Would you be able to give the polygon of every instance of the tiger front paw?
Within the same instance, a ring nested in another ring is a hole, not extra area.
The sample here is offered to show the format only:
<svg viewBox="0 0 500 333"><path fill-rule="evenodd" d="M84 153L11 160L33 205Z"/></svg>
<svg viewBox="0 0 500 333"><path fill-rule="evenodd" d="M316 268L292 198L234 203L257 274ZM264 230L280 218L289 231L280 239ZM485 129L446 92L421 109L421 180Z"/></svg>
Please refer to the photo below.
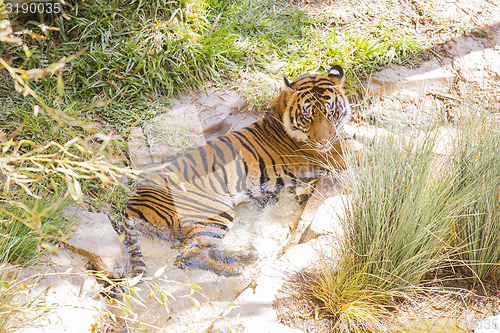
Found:
<svg viewBox="0 0 500 333"><path fill-rule="evenodd" d="M206 246L202 247L190 245L182 248L181 252L176 259L176 265L180 268L192 267L210 271L221 276L227 277L240 275L244 267L253 263L259 258L253 251L225 251L219 250L213 246Z"/></svg>

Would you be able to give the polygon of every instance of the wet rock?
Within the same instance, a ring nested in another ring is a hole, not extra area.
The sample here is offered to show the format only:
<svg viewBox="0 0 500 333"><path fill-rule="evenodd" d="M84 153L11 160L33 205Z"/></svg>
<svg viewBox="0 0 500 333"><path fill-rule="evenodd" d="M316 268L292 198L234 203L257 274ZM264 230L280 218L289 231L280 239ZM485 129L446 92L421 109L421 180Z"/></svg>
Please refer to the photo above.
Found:
<svg viewBox="0 0 500 333"><path fill-rule="evenodd" d="M108 277L119 278L125 276L128 269L128 257L125 249L117 234L113 228L109 219L104 213L92 213L84 211L77 206L71 206L66 208L64 213L67 218L76 221L76 227L73 236L66 240L66 244L77 252L85 256L95 268L104 272Z"/></svg>
<svg viewBox="0 0 500 333"><path fill-rule="evenodd" d="M247 102L240 96L236 92L228 90L209 90L206 94L202 94L198 100L199 118L203 131L206 140L210 140L218 136L223 135L228 132L247 126L257 119L247 112Z"/></svg>
<svg viewBox="0 0 500 333"><path fill-rule="evenodd" d="M300 244L323 235L332 234L340 238L343 236L342 222L345 218L347 210L350 200L350 196L346 195L339 195L325 199L316 212L313 219L304 232L300 240Z"/></svg>
<svg viewBox="0 0 500 333"><path fill-rule="evenodd" d="M170 148L167 144L155 142L150 145L150 149L151 157L153 161L153 164L156 165L162 164L166 162L171 161L180 155L175 151ZM190 143L189 147L193 146Z"/></svg>
<svg viewBox="0 0 500 333"><path fill-rule="evenodd" d="M323 204L325 198L336 196L342 192L342 183L344 182L347 175L344 171L339 173L320 178L317 183L314 191L311 197L307 202L299 221L296 230L292 236L292 243L296 244L307 240L301 240L306 229L309 227L313 220L319 207Z"/></svg>
<svg viewBox="0 0 500 333"><path fill-rule="evenodd" d="M189 149L205 143L203 135L203 129L198 119L198 110L195 105L190 104L186 105L182 104L173 108L165 113L154 118L143 124L144 132L147 138L147 142L150 147L150 152L154 160L159 146L163 146L160 150L169 150L174 152L174 157L178 154L182 153ZM153 148L153 144L158 147Z"/></svg>
<svg viewBox="0 0 500 333"><path fill-rule="evenodd" d="M477 324L475 330L474 328L474 333L500 333L500 315L496 315L498 316L494 316L488 317Z"/></svg>

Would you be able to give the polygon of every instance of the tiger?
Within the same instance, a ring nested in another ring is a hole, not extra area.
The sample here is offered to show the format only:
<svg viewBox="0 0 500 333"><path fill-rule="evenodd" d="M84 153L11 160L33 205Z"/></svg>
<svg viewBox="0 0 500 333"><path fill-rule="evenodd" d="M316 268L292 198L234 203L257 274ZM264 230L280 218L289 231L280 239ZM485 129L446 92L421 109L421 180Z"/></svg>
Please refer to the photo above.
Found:
<svg viewBox="0 0 500 333"><path fill-rule="evenodd" d="M349 138L345 133L343 125L351 119L351 109L343 88L345 76L341 65L333 65L327 75L305 74L291 81L284 76L284 88L271 104L263 118L246 127L211 140L149 173L145 173L138 187L127 203L122 224L125 242L130 257L131 277L146 273L146 265L138 244L138 229L144 223L179 240L179 250L175 264L181 268L191 267L210 271L221 276L233 276L241 274L243 267L254 262L258 256L252 251L220 250L216 244L232 228L235 206L244 200L261 198L270 194L275 195L283 188L297 187L301 182L319 178L324 172L327 165L343 170L346 166L346 156Z"/></svg>

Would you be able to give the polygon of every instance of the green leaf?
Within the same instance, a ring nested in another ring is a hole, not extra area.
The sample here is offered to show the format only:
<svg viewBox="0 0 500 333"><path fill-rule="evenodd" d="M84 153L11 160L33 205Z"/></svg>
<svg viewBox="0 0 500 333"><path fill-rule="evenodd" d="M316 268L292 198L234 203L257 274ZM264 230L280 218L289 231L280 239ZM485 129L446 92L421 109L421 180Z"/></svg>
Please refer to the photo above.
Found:
<svg viewBox="0 0 500 333"><path fill-rule="evenodd" d="M197 290L201 290L202 288L199 286L195 284L189 284L190 287Z"/></svg>
<svg viewBox="0 0 500 333"><path fill-rule="evenodd" d="M60 97L63 97L64 93L64 84L62 76L62 71L59 71L57 79L57 91Z"/></svg>
<svg viewBox="0 0 500 333"><path fill-rule="evenodd" d="M48 251L48 252L53 253L54 253L60 250L60 249L48 243L43 242L41 245L41 247Z"/></svg>

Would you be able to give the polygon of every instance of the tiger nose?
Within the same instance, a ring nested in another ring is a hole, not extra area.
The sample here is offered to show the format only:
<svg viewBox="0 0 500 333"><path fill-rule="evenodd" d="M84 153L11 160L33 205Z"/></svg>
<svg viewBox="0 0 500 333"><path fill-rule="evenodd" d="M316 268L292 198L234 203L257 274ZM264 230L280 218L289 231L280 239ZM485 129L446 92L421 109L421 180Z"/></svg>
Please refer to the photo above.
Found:
<svg viewBox="0 0 500 333"><path fill-rule="evenodd" d="M323 145L327 144L329 140L327 139L320 139L322 140L318 140L318 144L319 143Z"/></svg>

